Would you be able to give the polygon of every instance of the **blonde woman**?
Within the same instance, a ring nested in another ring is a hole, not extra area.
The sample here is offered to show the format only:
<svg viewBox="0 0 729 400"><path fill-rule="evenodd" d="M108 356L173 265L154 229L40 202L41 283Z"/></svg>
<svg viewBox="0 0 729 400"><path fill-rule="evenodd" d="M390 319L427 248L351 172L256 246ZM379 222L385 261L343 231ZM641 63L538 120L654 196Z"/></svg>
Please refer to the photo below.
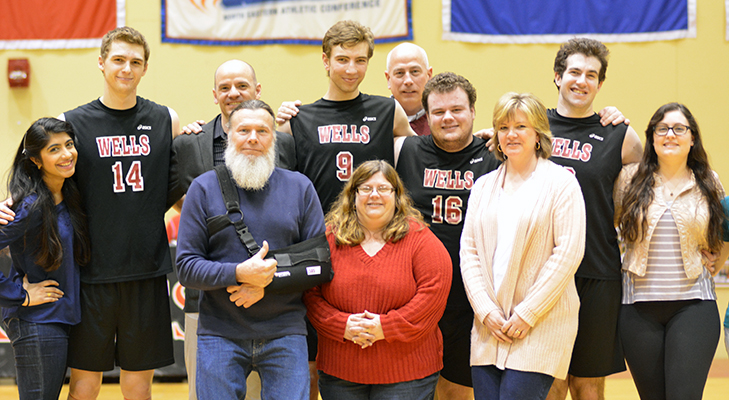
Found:
<svg viewBox="0 0 729 400"><path fill-rule="evenodd" d="M583 256L585 243L585 205L578 182L571 172L547 160L551 153L551 137L545 106L532 94L506 93L494 108L493 123L497 140L497 157L504 162L498 169L480 178L473 187L461 241L461 267L465 288L475 314L471 343L471 360L475 399L545 399L555 377L563 380L567 374L572 348L577 331L579 302L574 281L574 274Z"/></svg>

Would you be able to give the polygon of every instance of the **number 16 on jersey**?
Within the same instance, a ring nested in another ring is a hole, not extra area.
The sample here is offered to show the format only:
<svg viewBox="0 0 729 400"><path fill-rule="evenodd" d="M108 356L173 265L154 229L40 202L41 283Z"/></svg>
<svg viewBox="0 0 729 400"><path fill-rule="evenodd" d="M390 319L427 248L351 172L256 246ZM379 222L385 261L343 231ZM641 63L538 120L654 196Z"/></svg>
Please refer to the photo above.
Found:
<svg viewBox="0 0 729 400"><path fill-rule="evenodd" d="M432 204L433 208L432 213L432 224L440 224L444 222L453 225L457 225L461 223L463 218L462 212L463 200L458 196L449 196L444 199L442 195L437 195L432 200Z"/></svg>

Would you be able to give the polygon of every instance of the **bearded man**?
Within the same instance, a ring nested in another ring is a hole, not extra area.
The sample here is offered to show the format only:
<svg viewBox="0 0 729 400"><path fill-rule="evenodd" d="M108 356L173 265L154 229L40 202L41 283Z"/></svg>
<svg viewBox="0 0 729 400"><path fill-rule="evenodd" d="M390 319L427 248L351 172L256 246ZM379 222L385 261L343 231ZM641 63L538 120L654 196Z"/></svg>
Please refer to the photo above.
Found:
<svg viewBox="0 0 729 400"><path fill-rule="evenodd" d="M324 218L318 197L311 182L304 175L275 167L275 127L273 110L261 100L248 100L230 113L225 163L237 188L243 219L260 248L258 253L250 255L231 225L209 236L206 222L208 218L226 213L226 207L215 171L206 172L192 182L183 206L178 239L178 266L180 282L185 286L201 290L196 383L198 399L244 398L246 390L245 378L255 369L261 377L263 398L309 399L309 372L307 358L305 310L300 293L284 294L265 294L264 289L272 280L277 265L274 259L264 259L269 249L279 249L314 237L324 232Z"/></svg>

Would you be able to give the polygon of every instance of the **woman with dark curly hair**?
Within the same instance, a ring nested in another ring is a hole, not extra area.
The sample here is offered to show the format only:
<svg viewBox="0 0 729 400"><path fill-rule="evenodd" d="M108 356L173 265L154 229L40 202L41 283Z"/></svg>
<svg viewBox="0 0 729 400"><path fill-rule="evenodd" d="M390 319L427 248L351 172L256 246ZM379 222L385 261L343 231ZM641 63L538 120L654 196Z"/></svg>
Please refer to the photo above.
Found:
<svg viewBox="0 0 729 400"><path fill-rule="evenodd" d="M7 279L0 274L0 304L3 308L3 325L11 341L15 356L15 363L20 399L58 399L65 376L69 328L81 320L79 293L80 284L79 267L88 261L89 247L85 217L76 185L70 178L74 173L78 155L74 145L74 131L69 123L53 118L42 118L32 124L24 136L17 151L9 179L8 190L13 202L14 220L0 229L0 249L9 246L13 264Z"/></svg>
<svg viewBox="0 0 729 400"><path fill-rule="evenodd" d="M397 173L386 161L376 160L363 163L356 169L326 217L332 264L335 271L334 279L305 293L304 300L308 310L308 316L319 335L317 362L320 392L323 399L363 399L378 398L433 399L442 363L442 338L438 323L444 311L451 283L452 269L450 258L444 246L425 225L420 214L413 206Z"/></svg>
<svg viewBox="0 0 729 400"><path fill-rule="evenodd" d="M616 221L627 248L623 261L623 296L619 327L626 358L641 399L701 399L704 387L720 335L720 323L713 280L707 253L720 253L722 246L722 224L724 216L721 201L724 195L720 181L710 167L697 123L690 111L682 104L670 103L658 108L646 128L646 143L641 163L626 166L621 172L615 193Z"/></svg>

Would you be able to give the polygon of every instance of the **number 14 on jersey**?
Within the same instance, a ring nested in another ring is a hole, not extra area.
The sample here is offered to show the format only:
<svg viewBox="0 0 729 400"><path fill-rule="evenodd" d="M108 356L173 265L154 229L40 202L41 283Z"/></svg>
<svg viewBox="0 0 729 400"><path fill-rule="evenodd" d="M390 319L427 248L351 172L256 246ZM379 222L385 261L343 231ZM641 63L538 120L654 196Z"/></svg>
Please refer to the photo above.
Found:
<svg viewBox="0 0 729 400"><path fill-rule="evenodd" d="M141 169L141 161L136 160L131 163L131 166L124 177L122 164L119 160L112 165L113 178L114 178L113 187L114 193L120 193L125 192L126 188L125 184L131 188L133 192L144 191L144 180Z"/></svg>

